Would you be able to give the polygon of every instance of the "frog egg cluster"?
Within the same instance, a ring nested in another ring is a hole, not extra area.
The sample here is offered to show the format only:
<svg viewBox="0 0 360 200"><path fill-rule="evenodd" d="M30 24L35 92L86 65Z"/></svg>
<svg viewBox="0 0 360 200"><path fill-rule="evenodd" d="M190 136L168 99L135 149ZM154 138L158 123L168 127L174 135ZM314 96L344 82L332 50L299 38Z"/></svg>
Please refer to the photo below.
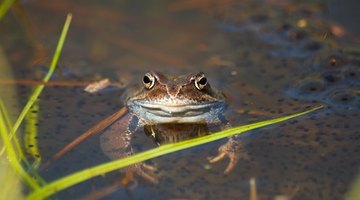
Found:
<svg viewBox="0 0 360 200"><path fill-rule="evenodd" d="M270 44L278 46L271 51L272 56L280 57L284 57L291 58L291 57L298 58L304 58L312 55L322 49L323 49L324 45L305 30L292 25L295 22L283 22L276 25L271 25L262 27L257 33L258 38Z"/></svg>
<svg viewBox="0 0 360 200"><path fill-rule="evenodd" d="M360 57L359 59L360 52L344 52L340 50L327 52L317 57L310 66L310 68L304 67L311 71L310 75L307 75L295 84L288 92L293 97L300 99L320 101L335 109L346 110L360 110Z"/></svg>
<svg viewBox="0 0 360 200"><path fill-rule="evenodd" d="M326 44L322 42L320 35L328 30L329 28L326 23L323 23L322 17L317 14L319 11L301 7L294 9L290 15L286 9L275 5L272 12L268 8L259 6L257 5L254 11L254 7L250 7L251 12L247 13L243 13L239 16L224 16L219 26L223 30L229 32L252 32L260 40L274 46L270 53L273 56L287 58L305 58L314 55L326 47ZM328 37L332 37L331 33Z"/></svg>
<svg viewBox="0 0 360 200"><path fill-rule="evenodd" d="M315 8L300 7L289 12L285 8L274 6L274 10L280 12L271 12L266 8L257 7L251 12L233 16L226 16L219 25L223 31L236 33L243 32L250 32L257 38L270 46L268 52L271 56L297 63L291 72L293 76L289 78L290 88L286 91L288 95L294 98L307 101L322 102L335 109L346 110L360 110L360 52L349 51L345 51L340 48L346 49L339 42L343 38L331 31L332 24L326 22L326 21ZM295 84L291 83L291 79L295 79ZM324 41L324 33L328 33ZM339 49L333 49L336 44Z"/></svg>

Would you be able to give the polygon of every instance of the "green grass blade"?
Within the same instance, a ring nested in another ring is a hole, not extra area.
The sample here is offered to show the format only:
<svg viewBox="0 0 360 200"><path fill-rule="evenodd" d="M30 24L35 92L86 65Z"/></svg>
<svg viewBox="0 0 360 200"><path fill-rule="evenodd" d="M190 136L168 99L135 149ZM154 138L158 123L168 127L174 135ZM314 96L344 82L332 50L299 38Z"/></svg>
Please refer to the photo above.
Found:
<svg viewBox="0 0 360 200"><path fill-rule="evenodd" d="M31 188L36 190L40 188L36 181L35 181L28 175L19 162L17 154L10 140L8 133L8 129L6 123L6 118L3 114L7 112L2 108L0 111L0 133L7 155L9 163L14 170L26 181ZM0 101L2 101L1 98Z"/></svg>
<svg viewBox="0 0 360 200"><path fill-rule="evenodd" d="M48 82L54 72L56 68L56 65L60 56L63 45L69 28L71 22L72 16L71 14L68 14L57 45L49 70L43 80L44 83ZM41 93L45 86L46 85L38 85L34 90L30 98L21 112L14 125L11 131L10 135L10 139L15 138L16 141L18 137L12 137L14 136L25 117L28 112ZM17 149L20 151L21 153L21 149ZM23 154L21 158L24 158Z"/></svg>
<svg viewBox="0 0 360 200"><path fill-rule="evenodd" d="M5 123L7 127L11 127L12 123L8 114L4 103L2 99L0 99L0 111L2 112L5 119L3 120L5 120L4 123ZM1 152L0 154L1 156Z"/></svg>
<svg viewBox="0 0 360 200"><path fill-rule="evenodd" d="M40 85L35 88L33 93L23 109L11 130L10 129L10 135L6 126L9 120L7 118L4 113L6 113L6 109L2 106L0 111L0 132L4 145L4 149L6 150L9 162L14 170L28 183L30 187L36 190L40 188L37 182L33 179L29 175L20 164L18 156L16 153L20 153L20 160L23 160L30 168L30 166L25 158L15 133L16 133L18 129L24 118L42 91L45 85ZM63 45L69 28L72 17L69 13L68 15L61 33L50 67L48 72L43 80L44 83L48 82L56 68L56 65L60 56ZM14 143L17 148L17 152L14 148L11 141L12 138L14 138ZM33 174L38 177L39 182L45 182L35 173Z"/></svg>
<svg viewBox="0 0 360 200"><path fill-rule="evenodd" d="M68 14L63 28L54 54L52 60L49 70L43 79L44 83L48 82L54 72L56 68L56 65L61 54L62 49L69 27L71 22L72 16L71 14ZM20 114L18 120L15 122L14 127L12 131L16 132L24 118L26 114L30 109L33 104L37 99L42 91L44 89L45 85L40 85L35 88L35 89L29 100Z"/></svg>
<svg viewBox="0 0 360 200"><path fill-rule="evenodd" d="M232 135L243 133L243 132L270 125L285 121L314 111L324 107L320 106L315 108L302 112L283 117L278 118L250 124L221 131L207 136L184 141L182 142L171 144L167 144L154 149L150 150L122 159L113 161L106 163L87 169L71 174L53 182L36 191L29 195L26 199L30 200L37 199L43 199L51 195L64 189L96 176L115 170L137 163L153 158L177 151L185 149L220 139L225 138Z"/></svg>
<svg viewBox="0 0 360 200"><path fill-rule="evenodd" d="M11 121L7 112L7 110L1 98L0 101L0 111L3 115L4 121L5 124L6 122L6 130L9 130L12 125ZM38 173L29 163L26 159L23 159L24 163L28 166L33 177L34 176L35 176L37 181L43 185L47 184L46 183L43 179ZM35 150L32 150L31 154L32 153L36 155L36 152L38 155L38 148L35 148ZM6 150L5 146L0 153L0 157ZM17 153L19 152L15 152L15 151L13 146L9 146L6 148L12 148L15 153ZM40 161L41 160L37 160L37 162L35 162L35 165L38 165ZM18 154L16 154L17 156L16 160L20 160ZM32 135L30 137L34 138L36 136ZM33 145L35 143L31 140L32 142ZM25 141L25 146L27 146L26 143ZM7 136L9 139L11 141L9 137ZM9 155L6 156L9 157ZM17 145L19 145L18 143Z"/></svg>
<svg viewBox="0 0 360 200"><path fill-rule="evenodd" d="M0 20L2 19L10 8L11 6L15 1L16 0L4 0L0 5Z"/></svg>

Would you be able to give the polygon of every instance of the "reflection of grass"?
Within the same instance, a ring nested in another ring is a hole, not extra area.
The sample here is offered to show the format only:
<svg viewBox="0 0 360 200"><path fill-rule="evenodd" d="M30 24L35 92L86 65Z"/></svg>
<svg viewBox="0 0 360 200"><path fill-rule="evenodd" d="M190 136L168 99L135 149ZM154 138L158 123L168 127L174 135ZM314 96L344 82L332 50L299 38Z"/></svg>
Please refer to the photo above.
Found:
<svg viewBox="0 0 360 200"><path fill-rule="evenodd" d="M246 125L229 129L222 131L206 136L176 143L163 145L157 148L136 154L132 156L122 159L113 161L106 163L68 175L56 181L52 182L40 189L29 195L27 199L42 199L51 195L59 191L96 176L115 170L137 163L150 159L174 152L182 150L203 144L207 143L247 131L285 121L290 119L296 117L312 112L324 107L320 106L315 108L299 113L287 116Z"/></svg>

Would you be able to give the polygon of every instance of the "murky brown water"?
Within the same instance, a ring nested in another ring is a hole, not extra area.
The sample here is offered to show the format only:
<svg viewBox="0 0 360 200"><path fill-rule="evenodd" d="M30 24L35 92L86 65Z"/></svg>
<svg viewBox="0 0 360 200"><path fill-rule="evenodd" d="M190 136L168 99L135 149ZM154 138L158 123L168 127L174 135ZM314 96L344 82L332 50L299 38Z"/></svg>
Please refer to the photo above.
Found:
<svg viewBox="0 0 360 200"><path fill-rule="evenodd" d="M0 30L2 46L18 80L33 80L43 75L51 57L66 13L71 12L74 17L57 72L52 80L85 82L106 76L125 84L141 78L144 72L150 69L178 74L194 71L205 71L210 82L230 94L231 99L227 115L233 125L238 125L284 115L302 110L309 106L324 104L329 108L298 119L247 133L243 137L250 159L240 161L236 169L228 176L223 175L227 162L212 165L207 170L207 157L215 154L217 149L225 140L154 159L161 174L160 183L154 186L139 179L139 185L129 193L121 187L107 195L104 199L122 199L130 196L136 199L249 199L249 178L254 177L257 182L257 189L260 199L272 199L278 195L284 195L292 199L342 199L358 172L360 141L359 123L360 97L360 51L357 46L359 38L355 30L341 28L326 17L332 16L331 2L313 1L298 3L272 0L235 2L236 1L155 1L146 3L121 1L60 1L55 3L46 1L27 2L7 16L1 24ZM40 97L39 120L37 124L39 133L38 138L41 156L45 160L86 130L121 107L123 103L118 99L124 89L109 90L93 95L83 92L83 87L71 86L47 87ZM50 181L70 173L108 161L99 148L99 136L93 136L40 174ZM81 198L90 193L94 197L96 192L105 193L102 189L113 184L122 176L117 171L103 177L99 177L60 192L57 196L61 199ZM139 150L156 147L142 132L137 134L135 140ZM18 91L22 98L26 99L30 86L21 86Z"/></svg>

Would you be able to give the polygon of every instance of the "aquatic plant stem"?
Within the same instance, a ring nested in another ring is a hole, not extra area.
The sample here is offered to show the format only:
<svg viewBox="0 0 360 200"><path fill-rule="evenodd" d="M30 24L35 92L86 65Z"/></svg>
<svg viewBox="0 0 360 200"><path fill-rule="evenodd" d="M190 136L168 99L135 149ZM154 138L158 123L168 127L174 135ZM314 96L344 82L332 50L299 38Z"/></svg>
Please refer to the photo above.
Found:
<svg viewBox="0 0 360 200"><path fill-rule="evenodd" d="M6 121L5 110L1 109L0 112L0 134L6 151L9 163L14 170L26 181L31 188L35 190L40 188L38 184L30 177L28 173L25 172L18 159L18 157L15 150L12 145L9 137L8 136L8 127L7 129ZM0 101L2 101L1 98Z"/></svg>
<svg viewBox="0 0 360 200"><path fill-rule="evenodd" d="M80 171L61 178L55 181L50 183L39 190L35 191L25 198L28 200L43 199L55 193L93 177L101 175L106 173L112 171L137 163L153 158L185 149L207 143L224 138L247 131L274 124L288 120L314 111L323 108L323 105L303 112L298 113L283 117L267 120L238 127L232 128L209 135L176 143L163 145L157 148L140 153L134 155L126 158L113 161Z"/></svg>
<svg viewBox="0 0 360 200"><path fill-rule="evenodd" d="M65 39L71 22L72 16L71 14L68 14L63 28L53 57L50 66L49 70L43 79L43 82L48 82L54 72L56 68L56 65L59 59ZM46 85L38 85L34 90L30 98L21 112L14 125L10 132L10 139L15 138L15 144L20 144L19 143L17 137L14 137L14 136L25 117L28 112L41 93L45 86ZM21 152L22 152L19 146L17 147L20 153ZM20 154L21 158L24 158L24 156Z"/></svg>
<svg viewBox="0 0 360 200"><path fill-rule="evenodd" d="M27 160L24 156L24 154L21 148L17 137L16 136L17 131L20 125L28 112L44 88L44 85L40 85L35 88L33 93L23 109L20 114L13 127L11 128L6 127L7 120L5 114L5 108L2 108L0 114L0 133L2 138L4 142L4 148L6 150L9 162L14 170L19 173L22 178L27 182L32 189L36 190L40 188L38 184L24 169L20 164L19 160L23 160L26 165L30 167L30 171L33 171ZM60 56L63 45L69 28L72 17L72 15L68 14L58 42L49 70L45 77L44 76L43 82L48 82L52 75L55 70L56 65ZM34 172L40 182L44 184L44 181ZM14 143L16 147L16 151L14 148L11 141L14 137ZM10 133L8 132L10 128ZM18 153L19 155L15 154Z"/></svg>
<svg viewBox="0 0 360 200"><path fill-rule="evenodd" d="M52 60L50 66L49 70L43 79L43 82L48 82L54 72L56 68L56 65L59 59L65 39L71 22L72 16L71 14L68 14L62 31ZM35 88L35 89L29 100L20 114L18 119L15 123L12 132L16 132L24 118L26 114L37 99L42 91L44 89L45 85L40 85Z"/></svg>

